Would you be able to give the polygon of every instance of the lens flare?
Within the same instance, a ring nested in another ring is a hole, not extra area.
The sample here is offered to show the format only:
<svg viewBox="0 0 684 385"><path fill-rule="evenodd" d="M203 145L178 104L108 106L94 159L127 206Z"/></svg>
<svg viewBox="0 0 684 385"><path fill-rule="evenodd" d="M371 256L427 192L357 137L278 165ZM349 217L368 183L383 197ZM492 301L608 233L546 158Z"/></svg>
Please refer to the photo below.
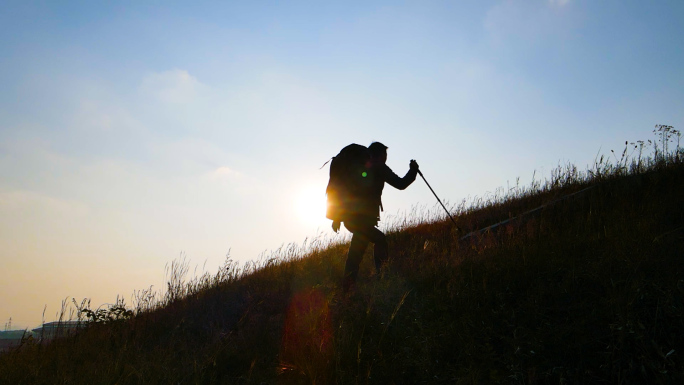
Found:
<svg viewBox="0 0 684 385"><path fill-rule="evenodd" d="M326 382L323 378L316 378L326 371L319 372L310 369L326 369L332 364L334 330L331 323L332 319L329 309L329 303L320 289L309 289L295 293L290 303L285 320L280 356L281 366L284 370L292 369L296 372L302 372L310 379L311 383Z"/></svg>

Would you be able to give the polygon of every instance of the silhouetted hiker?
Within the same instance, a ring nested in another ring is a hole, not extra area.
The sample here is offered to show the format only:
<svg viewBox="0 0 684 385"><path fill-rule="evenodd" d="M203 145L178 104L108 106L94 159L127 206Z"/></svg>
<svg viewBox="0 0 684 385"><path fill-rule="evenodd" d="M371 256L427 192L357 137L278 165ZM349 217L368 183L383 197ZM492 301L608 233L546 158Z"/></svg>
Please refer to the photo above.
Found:
<svg viewBox="0 0 684 385"><path fill-rule="evenodd" d="M356 280L363 255L369 243L374 243L374 256L376 271L379 275L382 264L388 260L388 246L385 234L376 227L382 207L381 195L386 183L400 190L407 188L416 178L419 167L415 160L411 160L409 171L402 179L386 165L387 155L387 146L378 142L373 142L368 148L354 143L346 147L332 160L330 168L330 179L326 192L328 196L328 207L326 216L333 220L332 227L335 232L339 230L341 223L353 234L347 257L343 282L343 289L346 293Z"/></svg>

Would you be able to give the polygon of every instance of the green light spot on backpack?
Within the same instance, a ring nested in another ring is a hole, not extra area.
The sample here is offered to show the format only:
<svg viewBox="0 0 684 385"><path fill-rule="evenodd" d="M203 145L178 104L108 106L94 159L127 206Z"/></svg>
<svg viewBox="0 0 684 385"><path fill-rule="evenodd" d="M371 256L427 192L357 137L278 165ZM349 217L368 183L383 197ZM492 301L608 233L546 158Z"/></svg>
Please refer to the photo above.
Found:
<svg viewBox="0 0 684 385"><path fill-rule="evenodd" d="M363 176L361 177L365 177L363 178L367 177L367 172L363 171L361 175Z"/></svg>

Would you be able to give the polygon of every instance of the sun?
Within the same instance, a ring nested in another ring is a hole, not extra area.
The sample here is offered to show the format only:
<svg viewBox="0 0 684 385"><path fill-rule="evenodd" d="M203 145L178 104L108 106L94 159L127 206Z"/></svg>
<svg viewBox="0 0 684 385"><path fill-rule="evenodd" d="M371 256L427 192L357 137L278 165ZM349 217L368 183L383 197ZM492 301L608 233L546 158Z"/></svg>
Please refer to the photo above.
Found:
<svg viewBox="0 0 684 385"><path fill-rule="evenodd" d="M326 199L325 192L321 190L320 186L308 186L303 188L296 197L295 208L297 216L302 223L308 225L321 225L325 223L326 205Z"/></svg>

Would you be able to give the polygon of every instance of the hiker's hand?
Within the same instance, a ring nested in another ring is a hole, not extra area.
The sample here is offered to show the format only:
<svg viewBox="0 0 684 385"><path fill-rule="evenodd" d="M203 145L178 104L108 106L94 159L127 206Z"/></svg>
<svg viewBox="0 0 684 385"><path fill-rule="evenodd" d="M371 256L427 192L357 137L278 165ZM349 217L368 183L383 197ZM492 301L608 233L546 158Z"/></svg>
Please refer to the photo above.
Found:
<svg viewBox="0 0 684 385"><path fill-rule="evenodd" d="M333 231L336 233L339 231L341 224L341 222L339 221L333 221L332 226Z"/></svg>
<svg viewBox="0 0 684 385"><path fill-rule="evenodd" d="M410 163L410 170L418 170L419 168L419 166L415 160L411 160Z"/></svg>

